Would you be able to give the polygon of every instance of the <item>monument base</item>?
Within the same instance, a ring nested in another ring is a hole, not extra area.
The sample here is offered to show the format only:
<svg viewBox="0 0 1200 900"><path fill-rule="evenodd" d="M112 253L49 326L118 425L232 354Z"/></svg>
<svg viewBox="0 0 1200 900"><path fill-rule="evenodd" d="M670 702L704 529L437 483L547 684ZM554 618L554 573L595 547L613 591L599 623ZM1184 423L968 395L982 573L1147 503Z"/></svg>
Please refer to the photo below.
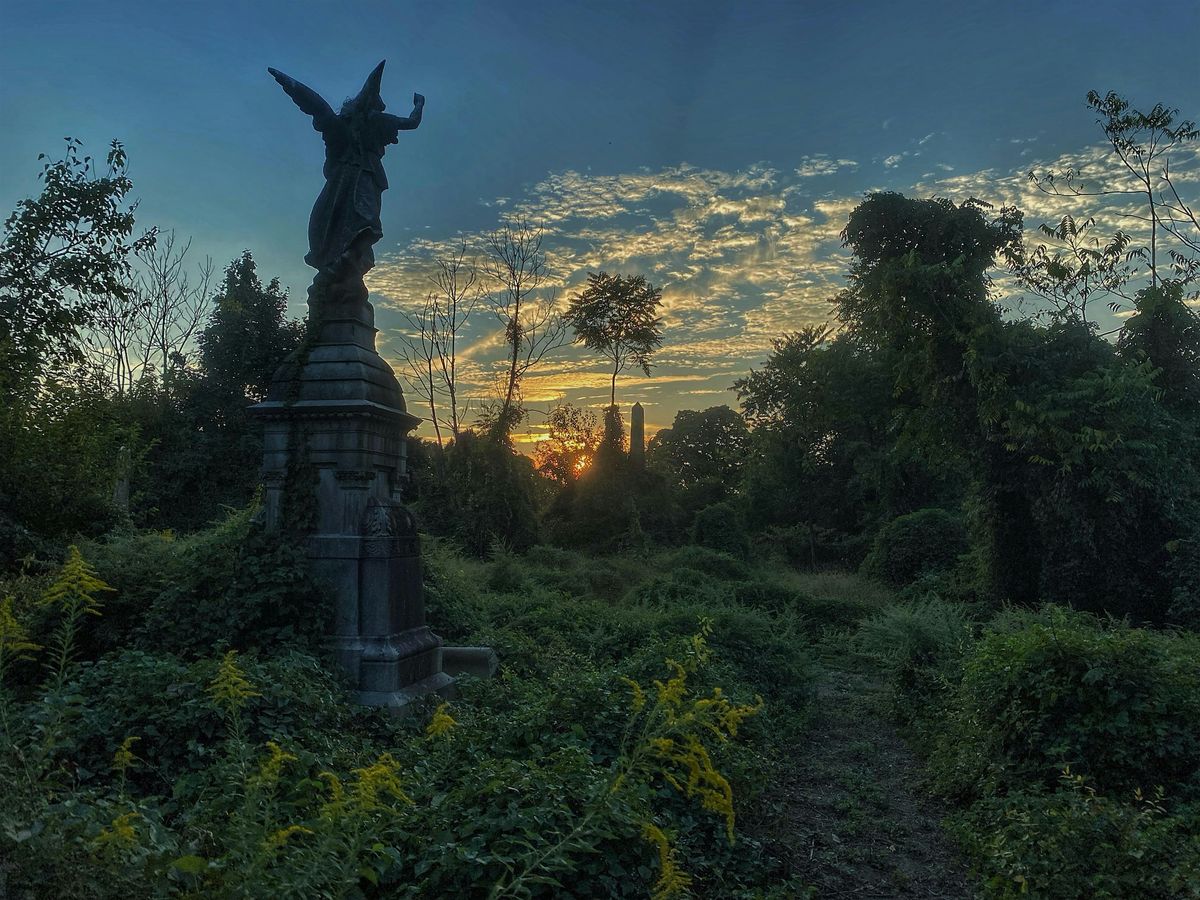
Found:
<svg viewBox="0 0 1200 900"><path fill-rule="evenodd" d="M394 691L385 692L373 691L356 691L353 696L359 705L388 708L396 714L403 715L407 713L413 703L431 695L435 695L447 700L452 699L455 695L455 680L444 672L439 672L420 681Z"/></svg>

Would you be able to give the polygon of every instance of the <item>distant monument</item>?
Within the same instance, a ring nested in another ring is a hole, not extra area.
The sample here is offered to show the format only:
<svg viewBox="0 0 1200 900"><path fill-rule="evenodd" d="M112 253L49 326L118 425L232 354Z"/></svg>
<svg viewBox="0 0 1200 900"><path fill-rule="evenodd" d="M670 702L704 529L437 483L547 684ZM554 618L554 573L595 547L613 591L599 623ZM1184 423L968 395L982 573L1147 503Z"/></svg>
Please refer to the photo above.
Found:
<svg viewBox="0 0 1200 900"><path fill-rule="evenodd" d="M629 459L634 468L641 469L645 467L644 418L644 410L639 401L632 406L629 454Z"/></svg>
<svg viewBox="0 0 1200 900"><path fill-rule="evenodd" d="M295 527L283 519L307 504L307 550L316 576L328 582L335 594L335 616L330 641L339 662L351 675L360 703L400 708L419 695L450 692L454 680L443 670L441 640L426 626L418 539L414 519L403 503L406 484L406 436L421 420L408 413L395 374L376 351L373 309L362 277L374 266L373 245L381 239L380 196L388 186L382 165L382 154L401 132L420 125L425 98L416 93L410 117L387 115L379 93L383 65L381 61L357 96L335 112L316 92L275 69L267 69L302 111L310 115L326 146L325 185L311 212L306 263L318 271L309 290L308 334L303 347L277 369L266 400L250 408L264 423L264 503L267 528Z"/></svg>

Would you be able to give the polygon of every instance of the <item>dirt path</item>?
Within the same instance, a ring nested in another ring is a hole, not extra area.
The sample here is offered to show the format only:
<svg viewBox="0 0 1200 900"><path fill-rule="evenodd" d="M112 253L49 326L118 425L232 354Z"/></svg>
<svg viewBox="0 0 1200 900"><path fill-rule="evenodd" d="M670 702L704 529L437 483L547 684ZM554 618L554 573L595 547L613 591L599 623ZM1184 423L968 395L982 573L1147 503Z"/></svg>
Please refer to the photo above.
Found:
<svg viewBox="0 0 1200 900"><path fill-rule="evenodd" d="M880 681L855 669L853 659L837 655L824 659L807 743L798 747L795 763L783 783L783 806L791 820L788 830L793 836L791 870L814 888L818 898L973 898L967 868L939 824L945 811L928 798L920 783L920 764L888 719L886 695Z"/></svg>

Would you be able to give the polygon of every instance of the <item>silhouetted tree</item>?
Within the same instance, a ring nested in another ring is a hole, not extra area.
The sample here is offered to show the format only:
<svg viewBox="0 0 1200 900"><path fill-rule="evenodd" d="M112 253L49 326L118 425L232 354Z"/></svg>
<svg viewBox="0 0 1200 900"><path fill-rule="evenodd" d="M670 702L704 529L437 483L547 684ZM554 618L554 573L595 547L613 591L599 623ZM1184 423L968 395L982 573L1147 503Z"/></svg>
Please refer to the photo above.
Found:
<svg viewBox="0 0 1200 900"><path fill-rule="evenodd" d="M564 317L575 333L575 341L603 355L612 365L610 392L610 405L615 405L615 383L620 372L631 365L637 365L648 377L652 366L650 359L653 352L661 343L662 319L656 314L661 304L661 291L646 282L643 276L610 275L601 272L589 274L587 288L572 297Z"/></svg>
<svg viewBox="0 0 1200 900"><path fill-rule="evenodd" d="M595 412L565 402L551 410L547 418L549 437L536 445L534 456L535 465L539 472L562 485L573 483L591 463L601 440L602 435Z"/></svg>
<svg viewBox="0 0 1200 900"><path fill-rule="evenodd" d="M549 353L566 343L566 325L555 307L555 297L542 294L548 274L545 252L542 247L543 231L522 216L505 222L486 238L487 253L482 267L495 286L487 295L487 303L503 326L505 343L508 349L506 366L498 386L498 399L493 409L486 411L480 420L493 436L507 442L513 429L524 416L520 393L520 384L525 375Z"/></svg>

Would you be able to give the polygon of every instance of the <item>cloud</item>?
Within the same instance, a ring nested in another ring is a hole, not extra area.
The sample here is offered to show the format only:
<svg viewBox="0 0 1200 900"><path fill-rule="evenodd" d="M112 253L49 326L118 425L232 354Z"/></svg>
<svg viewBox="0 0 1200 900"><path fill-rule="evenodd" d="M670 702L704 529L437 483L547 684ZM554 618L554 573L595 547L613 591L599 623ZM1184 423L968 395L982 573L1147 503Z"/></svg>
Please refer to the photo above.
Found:
<svg viewBox="0 0 1200 900"><path fill-rule="evenodd" d="M810 156L802 156L799 164L794 170L795 175L801 178L809 178L834 174L840 171L857 169L859 164L855 161L846 159L833 159L822 153Z"/></svg>
<svg viewBox="0 0 1200 900"><path fill-rule="evenodd" d="M939 135L935 131L866 170L856 162L819 152L778 167L763 162L730 171L682 164L657 170L599 174L569 170L549 174L520 197L496 199L498 216L521 214L542 225L550 275L540 294L563 305L594 270L643 274L663 291L664 335L652 377L627 372L618 379L618 396L626 402L646 398L670 412L693 397L715 403L737 377L766 358L774 338L807 325L831 320L830 298L841 289L850 260L839 239L847 218L867 190L891 189L913 196L942 196L959 202L971 197L1024 209L1030 239L1040 222L1058 223L1064 214L1095 217L1097 234L1110 235L1119 228L1138 234L1137 198L1114 193L1102 197L1050 196L1029 180L1028 171L1079 171L1090 188L1109 192L1127 182L1109 147L1096 146L1018 166L962 172L943 162L914 182L901 182L898 167ZM381 342L390 358L398 359L399 344L387 335L398 328L396 311L416 309L430 289L435 257L451 252L464 238L473 253L484 253L484 233L443 238L417 237L385 253L367 279L380 316ZM566 348L525 380L524 401L535 406L569 400L597 405L607 404L609 377L602 360L577 346ZM490 394L506 351L497 319L481 304L461 338L460 353L464 391L477 400ZM1172 164L1182 185L1200 182L1199 147ZM839 191L812 198L807 191L813 180L836 175ZM996 288L1015 304L1018 294L1010 279L998 278ZM1028 150L1035 138L1014 141Z"/></svg>

